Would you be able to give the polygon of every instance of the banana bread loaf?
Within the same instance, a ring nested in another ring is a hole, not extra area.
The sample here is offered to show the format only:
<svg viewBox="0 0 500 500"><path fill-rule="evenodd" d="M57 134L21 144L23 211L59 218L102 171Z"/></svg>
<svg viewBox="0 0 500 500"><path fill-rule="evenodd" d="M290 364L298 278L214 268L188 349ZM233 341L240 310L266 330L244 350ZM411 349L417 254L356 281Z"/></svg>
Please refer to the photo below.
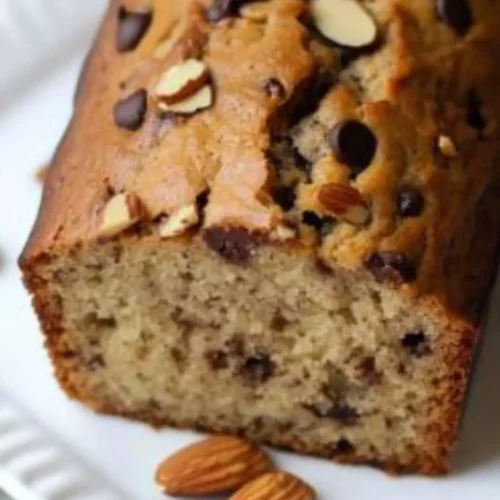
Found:
<svg viewBox="0 0 500 500"><path fill-rule="evenodd" d="M20 263L46 338L58 380L66 392L100 412L140 419L155 426L172 425L233 434L345 462L376 464L388 471L436 474L448 471L479 331L478 324L494 276L500 212L497 176L500 154L500 1L496 0L133 0L112 1L79 81L73 118L49 170L39 216Z"/></svg>

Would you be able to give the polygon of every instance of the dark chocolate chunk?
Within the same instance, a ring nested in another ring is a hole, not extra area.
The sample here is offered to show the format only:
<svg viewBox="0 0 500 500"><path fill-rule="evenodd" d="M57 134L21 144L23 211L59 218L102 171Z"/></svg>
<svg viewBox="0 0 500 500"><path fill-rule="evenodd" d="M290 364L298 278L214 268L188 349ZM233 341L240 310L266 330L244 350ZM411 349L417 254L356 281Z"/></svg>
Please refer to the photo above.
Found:
<svg viewBox="0 0 500 500"><path fill-rule="evenodd" d="M354 120L347 120L337 124L328 134L328 141L333 153L338 161L345 164L351 168L353 176L357 176L370 165L375 155L377 148L377 141L376 137L369 127L358 121Z"/></svg>
<svg viewBox="0 0 500 500"><path fill-rule="evenodd" d="M463 36L469 31L473 23L473 17L471 8L468 0L437 0L437 10L440 17L459 35Z"/></svg>
<svg viewBox="0 0 500 500"><path fill-rule="evenodd" d="M423 331L418 331L414 332L409 332L404 335L401 339L401 345L410 352L414 355L418 357L422 357L430 353L430 348L428 345L426 337Z"/></svg>
<svg viewBox="0 0 500 500"><path fill-rule="evenodd" d="M334 227L334 219L328 216L322 217L311 211L304 211L302 215L302 222L307 225L314 227L318 231L323 238L330 234Z"/></svg>
<svg viewBox="0 0 500 500"><path fill-rule="evenodd" d="M281 100L285 99L286 95L286 90L283 84L276 78L273 77L265 79L263 82L262 80L261 86L265 93L269 96L275 99Z"/></svg>
<svg viewBox="0 0 500 500"><path fill-rule="evenodd" d="M208 351L205 356L212 369L216 371L219 370L224 369L228 367L228 358L227 354L223 351L217 350L212 351Z"/></svg>
<svg viewBox="0 0 500 500"><path fill-rule="evenodd" d="M152 12L132 12L128 11L123 7L121 7L118 12L118 25L116 42L118 52L125 52L133 50L137 47L150 27L153 17Z"/></svg>
<svg viewBox="0 0 500 500"><path fill-rule="evenodd" d="M273 374L275 369L275 365L268 355L258 355L247 358L240 370L240 375L244 377L248 381L254 383L265 383Z"/></svg>
<svg viewBox="0 0 500 500"><path fill-rule="evenodd" d="M204 238L208 246L228 261L237 264L241 264L247 262L256 246L256 241L246 228L220 228L214 227L206 230L204 234Z"/></svg>
<svg viewBox="0 0 500 500"><path fill-rule="evenodd" d="M121 128L131 131L136 131L141 127L144 121L147 110L147 91L142 89L135 92L129 96L117 102L114 107L113 114L116 125Z"/></svg>
<svg viewBox="0 0 500 500"><path fill-rule="evenodd" d="M354 451L354 447L349 440L345 439L346 438L341 438L336 444L335 448L335 452L342 454L346 454L351 453Z"/></svg>
<svg viewBox="0 0 500 500"><path fill-rule="evenodd" d="M294 188L289 186L276 186L272 191L272 195L273 199L284 211L288 211L292 209L294 205L296 197Z"/></svg>
<svg viewBox="0 0 500 500"><path fill-rule="evenodd" d="M479 131L481 131L486 127L487 123L482 113L482 108L483 104L482 100L475 89L468 92L467 101L467 121L469 125Z"/></svg>
<svg viewBox="0 0 500 500"><path fill-rule="evenodd" d="M319 418L330 418L338 421L344 425L349 426L354 425L358 422L360 415L354 408L344 403L338 403L330 401L325 401L311 405L304 406L311 411L315 415Z"/></svg>
<svg viewBox="0 0 500 500"><path fill-rule="evenodd" d="M416 272L414 264L409 259L406 255L398 252L379 252L371 255L366 261L366 267L371 271L378 281L382 282L387 281L393 282L397 284L405 283L414 281L416 278Z"/></svg>
<svg viewBox="0 0 500 500"><path fill-rule="evenodd" d="M410 217L417 217L421 215L423 211L424 207L424 199L422 195L419 190L410 187L406 187L401 190L398 195L398 212L401 217L409 218Z"/></svg>

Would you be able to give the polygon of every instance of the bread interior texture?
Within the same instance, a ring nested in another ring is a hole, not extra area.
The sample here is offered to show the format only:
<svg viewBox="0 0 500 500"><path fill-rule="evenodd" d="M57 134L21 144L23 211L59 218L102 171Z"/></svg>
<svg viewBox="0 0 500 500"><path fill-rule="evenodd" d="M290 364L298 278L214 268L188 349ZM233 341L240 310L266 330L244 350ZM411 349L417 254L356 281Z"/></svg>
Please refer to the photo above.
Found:
<svg viewBox="0 0 500 500"><path fill-rule="evenodd" d="M221 265L221 257L201 243L186 245L178 241L154 245L139 242L128 245L116 242L93 246L53 260L45 267L47 307L58 309L61 323L48 329L48 347L57 362L57 376L68 392L100 410L142 419L159 426L165 424L239 434L276 445L293 443L294 450L354 461L370 462L371 456L384 466L402 468L426 467L433 472L443 469L442 458L449 451L432 437L455 432L455 423L446 421L446 412L454 403L448 389L453 374L444 360L452 355L455 336L422 305L373 280L368 274L337 269L327 271L311 257L282 248L261 246L245 265Z"/></svg>

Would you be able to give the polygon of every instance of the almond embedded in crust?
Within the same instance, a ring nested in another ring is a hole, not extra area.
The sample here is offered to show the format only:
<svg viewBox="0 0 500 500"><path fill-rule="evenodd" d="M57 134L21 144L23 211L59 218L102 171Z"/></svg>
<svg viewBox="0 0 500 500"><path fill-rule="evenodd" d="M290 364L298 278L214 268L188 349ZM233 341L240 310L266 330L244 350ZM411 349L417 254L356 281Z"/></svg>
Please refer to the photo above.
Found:
<svg viewBox="0 0 500 500"><path fill-rule="evenodd" d="M278 471L265 474L246 485L232 496L229 500L314 500L316 495L313 489L303 481L297 477L289 473Z"/></svg>
<svg viewBox="0 0 500 500"><path fill-rule="evenodd" d="M110 237L118 234L132 226L141 220L145 214L144 208L140 200L135 194L126 192L116 195L108 201L103 211L98 232L100 237Z"/></svg>
<svg viewBox="0 0 500 500"><path fill-rule="evenodd" d="M370 14L358 0L311 0L311 12L314 24L320 33L333 42L344 47L359 48L370 46L377 39L377 27L375 22Z"/></svg>
<svg viewBox="0 0 500 500"><path fill-rule="evenodd" d="M207 439L182 449L162 462L157 469L156 481L166 494L194 496L215 494L235 490L271 469L270 459L253 443L239 438L227 436L220 436Z"/></svg>
<svg viewBox="0 0 500 500"><path fill-rule="evenodd" d="M194 95L180 102L170 105L163 103L159 103L159 109L163 112L171 112L177 114L191 114L210 107L213 101L213 91L210 85L205 85L202 89L198 90Z"/></svg>
<svg viewBox="0 0 500 500"><path fill-rule="evenodd" d="M159 233L162 238L169 238L177 236L181 234L189 228L199 222L199 217L196 204L189 204L175 211L164 221L159 225Z"/></svg>
<svg viewBox="0 0 500 500"><path fill-rule="evenodd" d="M208 69L203 61L195 59L188 59L168 69L161 78L155 89L155 95L158 100L169 105L175 104L185 100L198 92L206 82L208 77Z"/></svg>
<svg viewBox="0 0 500 500"><path fill-rule="evenodd" d="M319 192L318 199L322 206L330 213L336 217L349 223L356 225L363 225L367 223L370 217L370 213L366 202L361 195L358 190L350 186L337 183L329 183L322 186Z"/></svg>

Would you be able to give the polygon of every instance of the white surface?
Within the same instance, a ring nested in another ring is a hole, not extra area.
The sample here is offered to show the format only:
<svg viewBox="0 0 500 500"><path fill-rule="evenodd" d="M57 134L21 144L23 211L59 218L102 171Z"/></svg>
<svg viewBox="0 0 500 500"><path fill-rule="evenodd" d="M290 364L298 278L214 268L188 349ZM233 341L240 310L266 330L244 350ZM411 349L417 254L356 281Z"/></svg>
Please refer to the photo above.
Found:
<svg viewBox="0 0 500 500"><path fill-rule="evenodd" d="M70 115L73 88L84 49L79 47L79 57L56 69L44 80L39 79L14 102L0 113L0 247L4 255L4 270L0 274L0 392L7 394L25 408L31 418L41 423L92 467L135 500L153 500L163 498L154 487L153 474L157 463L165 456L180 446L196 438L195 434L171 430L156 432L141 425L94 415L76 403L69 402L56 385L42 345L41 335L27 296L22 286L15 262L29 233L38 205L40 189L33 177L34 170L49 159ZM322 461L280 453L273 454L279 465L307 479L325 500L492 500L500 498L500 312L493 304L489 331L483 351L456 460L457 472L445 479L391 478L380 472L366 468L341 466Z"/></svg>

